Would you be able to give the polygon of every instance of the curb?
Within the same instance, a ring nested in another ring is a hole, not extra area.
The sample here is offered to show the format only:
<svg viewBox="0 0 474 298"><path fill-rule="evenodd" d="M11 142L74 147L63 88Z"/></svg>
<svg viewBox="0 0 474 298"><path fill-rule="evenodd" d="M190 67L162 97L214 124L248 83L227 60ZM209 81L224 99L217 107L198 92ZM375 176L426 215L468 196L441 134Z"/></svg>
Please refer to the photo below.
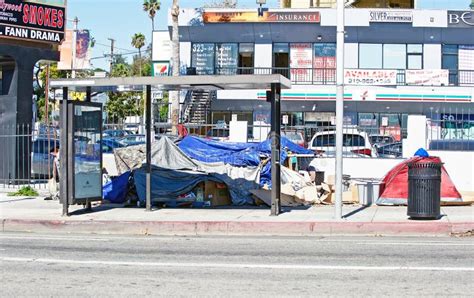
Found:
<svg viewBox="0 0 474 298"><path fill-rule="evenodd" d="M97 221L51 220L36 220L2 219L2 232L66 233L104 234L119 235L171 235L194 236L216 235L239 236L312 236L334 235L343 236L351 235L370 236L447 236L466 233L474 231L474 222L461 222L457 223L441 222L356 222L263 222L255 221L251 222L229 221Z"/></svg>

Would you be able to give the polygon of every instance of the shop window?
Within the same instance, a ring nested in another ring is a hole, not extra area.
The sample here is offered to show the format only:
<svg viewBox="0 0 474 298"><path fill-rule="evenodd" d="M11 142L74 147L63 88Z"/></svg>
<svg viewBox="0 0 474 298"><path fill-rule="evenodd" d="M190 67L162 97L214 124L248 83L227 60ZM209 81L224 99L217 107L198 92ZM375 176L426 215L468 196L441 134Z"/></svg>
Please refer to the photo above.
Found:
<svg viewBox="0 0 474 298"><path fill-rule="evenodd" d="M238 61L238 43L220 43L215 45L215 58L216 74L223 75L232 75L237 73Z"/></svg>
<svg viewBox="0 0 474 298"><path fill-rule="evenodd" d="M196 68L196 73L200 75L210 75L214 74L215 62L215 45L212 43L193 43L191 51L191 63L192 67Z"/></svg>
<svg viewBox="0 0 474 298"><path fill-rule="evenodd" d="M314 82L320 84L335 83L336 79L336 43L318 43L314 45L314 56L313 65L314 71L313 78Z"/></svg>
<svg viewBox="0 0 474 298"><path fill-rule="evenodd" d="M312 74L313 54L312 43L291 43L290 46L290 69L291 80L295 82L299 82L312 83Z"/></svg>
<svg viewBox="0 0 474 298"><path fill-rule="evenodd" d="M254 44L250 43L241 43L239 46L239 62L238 60L239 72L241 74L253 74L254 72Z"/></svg>
<svg viewBox="0 0 474 298"><path fill-rule="evenodd" d="M407 47L407 69L422 69L423 67L423 46L420 44L408 44Z"/></svg>
<svg viewBox="0 0 474 298"><path fill-rule="evenodd" d="M406 44L383 44L383 69L406 69Z"/></svg>
<svg viewBox="0 0 474 298"><path fill-rule="evenodd" d="M382 52L382 44L364 44L360 43L359 46L359 68L364 69L381 69L383 65L382 60L383 57Z"/></svg>
<svg viewBox="0 0 474 298"><path fill-rule="evenodd" d="M286 77L289 77L289 68L290 64L289 57L289 44L287 43L275 43L273 46L273 73L280 74Z"/></svg>
<svg viewBox="0 0 474 298"><path fill-rule="evenodd" d="M442 68L444 69L448 69L449 71L449 83L452 84L457 84L458 80L458 46L456 45L442 45Z"/></svg>

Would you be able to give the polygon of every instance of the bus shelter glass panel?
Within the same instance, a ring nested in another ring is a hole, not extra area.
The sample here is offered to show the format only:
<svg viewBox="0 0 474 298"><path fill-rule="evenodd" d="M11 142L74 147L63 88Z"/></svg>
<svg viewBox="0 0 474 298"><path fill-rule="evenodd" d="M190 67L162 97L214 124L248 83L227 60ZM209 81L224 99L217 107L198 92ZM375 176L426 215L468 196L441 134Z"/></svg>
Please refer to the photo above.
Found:
<svg viewBox="0 0 474 298"><path fill-rule="evenodd" d="M102 111L100 107L94 106L90 106L74 105L74 112L73 130L74 142L74 152L73 156L74 170L74 196L76 200L102 197L102 175L101 152L101 127Z"/></svg>

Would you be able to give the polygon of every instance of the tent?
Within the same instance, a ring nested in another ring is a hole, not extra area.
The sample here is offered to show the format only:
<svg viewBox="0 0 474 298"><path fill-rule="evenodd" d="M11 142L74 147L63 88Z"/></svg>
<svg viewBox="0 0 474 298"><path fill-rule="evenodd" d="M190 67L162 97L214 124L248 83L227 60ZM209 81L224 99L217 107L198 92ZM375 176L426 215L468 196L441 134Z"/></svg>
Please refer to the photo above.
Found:
<svg viewBox="0 0 474 298"><path fill-rule="evenodd" d="M441 163L441 159L438 157L419 157L417 156L402 162L389 171L383 179L384 186L381 190L381 194L377 201L377 205L406 205L408 197L408 163L427 162L432 162ZM442 169L441 184L441 202L462 202L462 197L461 195L450 178L446 170L443 165Z"/></svg>

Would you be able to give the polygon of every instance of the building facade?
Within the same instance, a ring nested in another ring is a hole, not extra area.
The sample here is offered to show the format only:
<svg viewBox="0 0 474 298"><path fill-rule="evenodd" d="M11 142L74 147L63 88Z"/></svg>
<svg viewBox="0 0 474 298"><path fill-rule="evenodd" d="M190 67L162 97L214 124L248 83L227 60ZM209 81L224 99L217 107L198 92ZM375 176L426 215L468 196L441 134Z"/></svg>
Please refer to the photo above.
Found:
<svg viewBox="0 0 474 298"><path fill-rule="evenodd" d="M474 114L474 25L470 20L474 18L473 11L352 9L346 9L345 64L345 114L344 123L391 134L398 140L402 138L408 115L425 115L434 121L449 119L469 121L458 138L474 137ZM293 85L292 89L282 91L282 125L307 128L314 128L334 125L336 89L336 9L269 10L263 17L258 17L256 10L207 10L185 9L180 16L180 57L181 73L225 75L234 74L264 74L279 73L289 78ZM227 91L221 90L210 100L210 115L207 119L208 123L228 123L234 115L252 125L268 124L270 120L269 104L265 100L265 90Z"/></svg>

